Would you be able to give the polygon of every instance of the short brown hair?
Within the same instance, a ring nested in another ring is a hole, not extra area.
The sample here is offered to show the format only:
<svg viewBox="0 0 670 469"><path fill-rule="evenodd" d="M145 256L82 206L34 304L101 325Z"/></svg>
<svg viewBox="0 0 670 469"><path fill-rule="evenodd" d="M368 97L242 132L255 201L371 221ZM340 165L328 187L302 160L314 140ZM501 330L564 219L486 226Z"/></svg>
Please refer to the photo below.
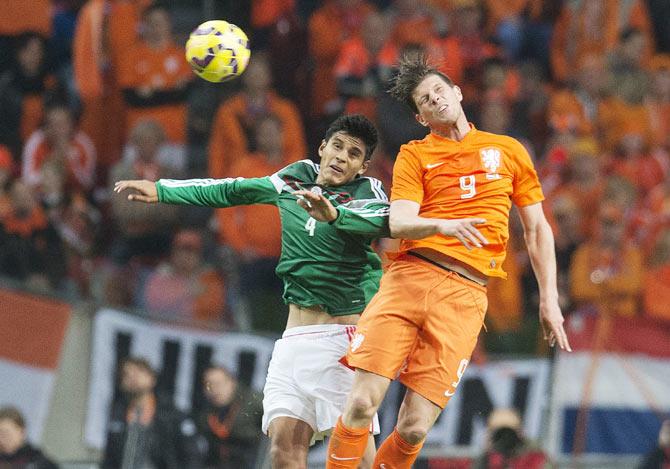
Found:
<svg viewBox="0 0 670 469"><path fill-rule="evenodd" d="M454 87L454 82L447 75L441 72L434 66L429 63L427 56L423 53L403 54L398 64L398 71L391 81L392 85L389 92L393 98L408 105L415 113L418 113L418 109L412 95L417 86L429 75L436 75L443 79L449 86Z"/></svg>
<svg viewBox="0 0 670 469"><path fill-rule="evenodd" d="M13 421L16 425L22 429L26 428L25 420L22 413L18 409L14 407L9 406L0 408L0 420L9 420Z"/></svg>

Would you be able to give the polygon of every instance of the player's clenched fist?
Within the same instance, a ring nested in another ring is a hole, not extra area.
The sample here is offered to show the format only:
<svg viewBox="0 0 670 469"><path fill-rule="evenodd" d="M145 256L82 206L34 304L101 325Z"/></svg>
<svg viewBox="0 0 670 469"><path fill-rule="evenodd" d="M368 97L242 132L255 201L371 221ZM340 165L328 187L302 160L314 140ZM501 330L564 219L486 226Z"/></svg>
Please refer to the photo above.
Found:
<svg viewBox="0 0 670 469"><path fill-rule="evenodd" d="M488 241L475 226L486 223L486 220L481 218L462 218L464 219L441 220L438 226L438 230L440 234L457 238L466 248L470 250L474 247L481 247L488 244Z"/></svg>
<svg viewBox="0 0 670 469"><path fill-rule="evenodd" d="M131 189L137 191L137 193L132 193L128 195L128 200L133 201L138 201L148 203L158 203L158 194L155 182L146 180L123 180L115 182L114 192L119 193L127 189Z"/></svg>

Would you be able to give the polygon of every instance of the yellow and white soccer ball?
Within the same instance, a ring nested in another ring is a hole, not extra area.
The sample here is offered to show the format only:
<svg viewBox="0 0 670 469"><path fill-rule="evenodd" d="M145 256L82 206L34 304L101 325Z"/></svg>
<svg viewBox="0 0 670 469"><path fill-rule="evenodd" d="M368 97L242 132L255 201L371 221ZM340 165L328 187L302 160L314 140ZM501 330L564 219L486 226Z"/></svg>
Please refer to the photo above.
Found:
<svg viewBox="0 0 670 469"><path fill-rule="evenodd" d="M237 77L243 73L247 66L250 56L249 41L247 36L241 28L223 20L212 20L201 24L192 32L186 44L185 51L186 59L196 74L206 80L212 82L223 82Z"/></svg>

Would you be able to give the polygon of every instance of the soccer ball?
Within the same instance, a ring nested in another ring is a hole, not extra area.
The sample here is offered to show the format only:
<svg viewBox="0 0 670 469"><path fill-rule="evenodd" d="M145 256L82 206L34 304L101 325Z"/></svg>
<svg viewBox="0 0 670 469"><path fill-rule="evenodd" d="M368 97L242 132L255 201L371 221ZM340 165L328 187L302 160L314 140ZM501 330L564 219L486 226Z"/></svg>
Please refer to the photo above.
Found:
<svg viewBox="0 0 670 469"><path fill-rule="evenodd" d="M235 25L222 20L211 20L200 25L191 33L185 48L186 59L195 73L207 81L219 83L232 79L242 74L246 68L250 57L249 40L244 31Z"/></svg>

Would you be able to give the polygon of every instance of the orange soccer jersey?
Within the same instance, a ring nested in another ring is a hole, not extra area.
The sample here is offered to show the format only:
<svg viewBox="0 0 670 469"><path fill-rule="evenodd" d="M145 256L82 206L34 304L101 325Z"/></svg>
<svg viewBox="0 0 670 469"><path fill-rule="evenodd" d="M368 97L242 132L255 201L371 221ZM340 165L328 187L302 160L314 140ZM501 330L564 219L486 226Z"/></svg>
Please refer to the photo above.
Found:
<svg viewBox="0 0 670 469"><path fill-rule="evenodd" d="M418 248L430 248L466 263L486 275L496 277L507 277L502 268L508 237L508 217L512 202L521 207L539 202L544 199L538 177L528 152L518 141L510 137L483 132L471 126L471 130L460 142L431 133L422 140L413 141L401 147L394 169L391 200L410 200L420 204L419 216L430 218L452 219L477 217L486 219L486 223L477 227L490 243L486 246L468 251L457 238L437 235L418 240L402 240L399 251L406 251Z"/></svg>

